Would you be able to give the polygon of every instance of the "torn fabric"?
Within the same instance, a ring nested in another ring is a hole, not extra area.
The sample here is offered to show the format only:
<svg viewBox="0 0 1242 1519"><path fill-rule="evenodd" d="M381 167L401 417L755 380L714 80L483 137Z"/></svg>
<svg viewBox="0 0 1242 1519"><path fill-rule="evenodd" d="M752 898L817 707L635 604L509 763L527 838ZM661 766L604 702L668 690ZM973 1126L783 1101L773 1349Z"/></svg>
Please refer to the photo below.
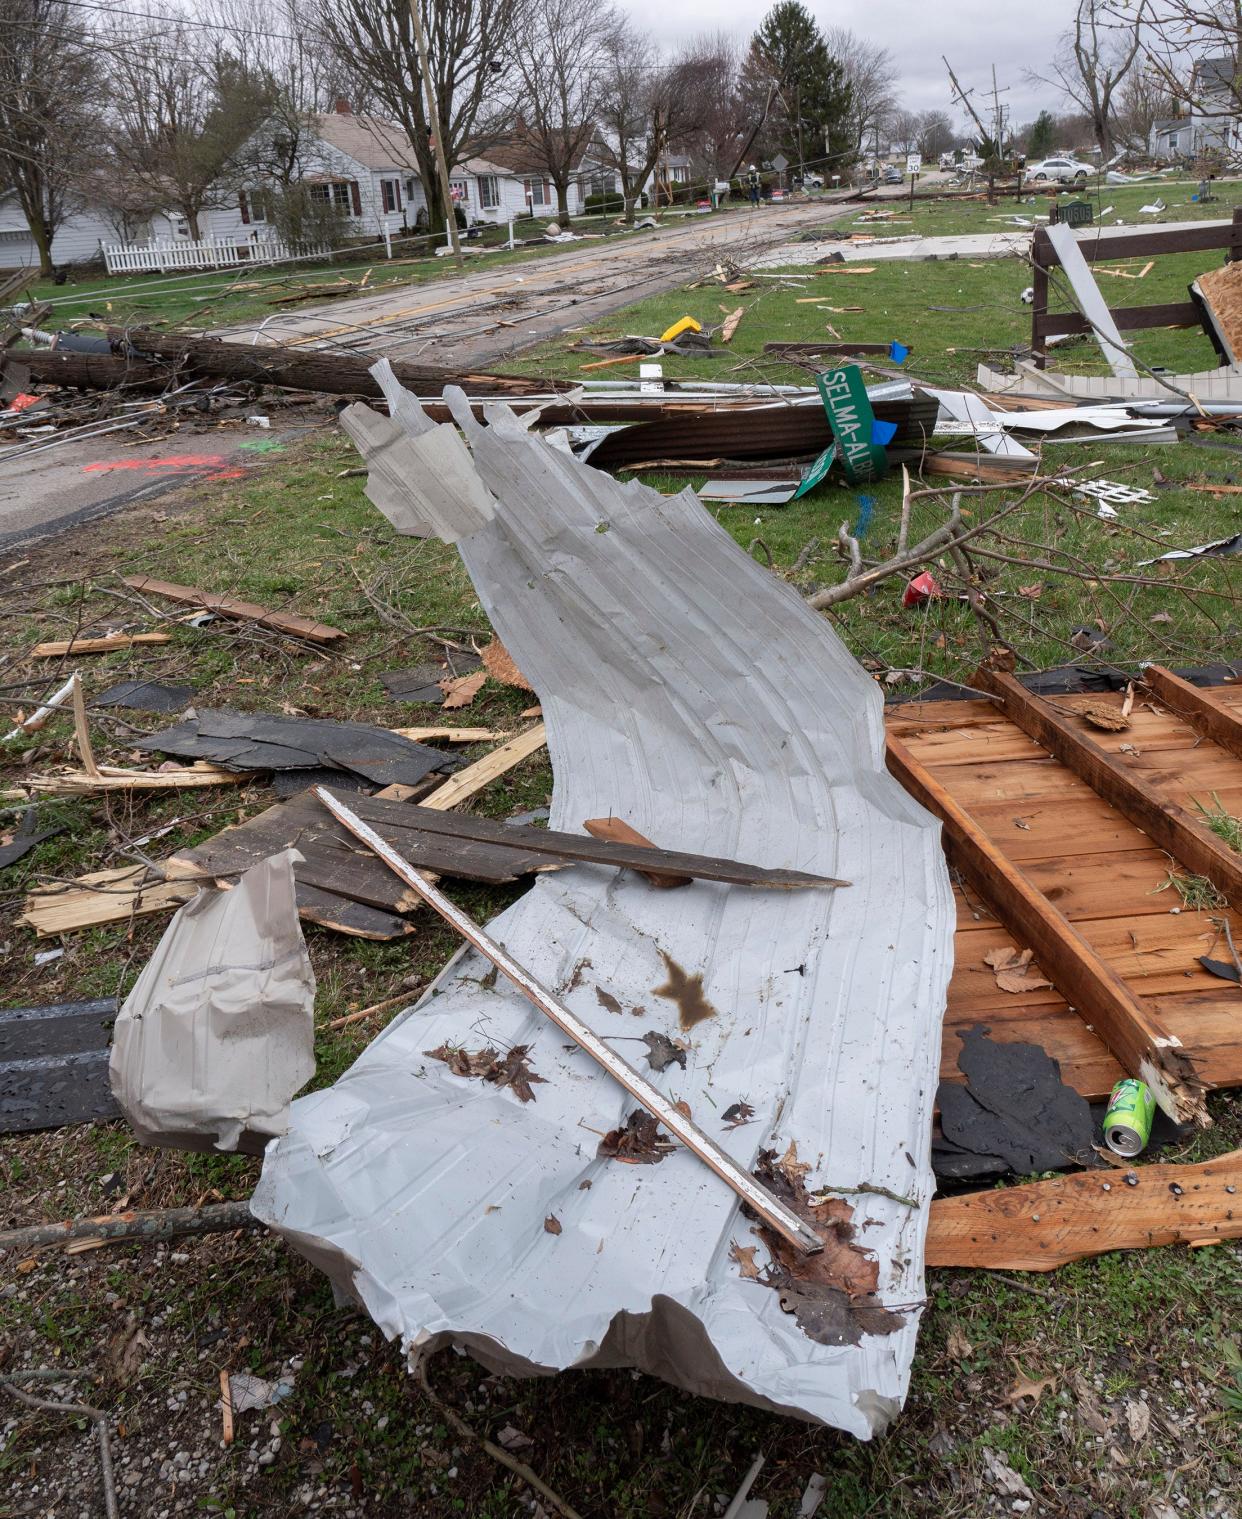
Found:
<svg viewBox="0 0 1242 1519"><path fill-rule="evenodd" d="M527 432L505 407L490 408L484 427L449 393L481 482L498 501L493 518L458 544L486 613L542 702L555 777L550 826L579 833L586 819L615 816L665 847L838 876L854 884L831 893L783 893L702 882L659 892L636 874L583 865L545 875L488 926L516 959L607 1039L665 1035L686 1055L646 1074L750 1170L765 1152L803 1157L785 1179L807 1193L868 1185L822 1206L855 1278L833 1278L835 1255L817 1256L815 1289L772 1290L787 1277L726 1185L681 1147L639 1166L599 1148L601 1137L626 1129L634 1101L471 950L458 954L418 1006L386 1028L335 1086L294 1102L289 1132L268 1150L253 1210L325 1271L414 1357L452 1343L497 1372L526 1375L573 1367L637 1366L690 1391L799 1415L868 1437L888 1426L905 1397L923 1300L922 1247L931 1192L930 1127L955 915L937 824L885 771L881 695L830 629L788 586L751 561L688 491L667 499L636 481L624 485ZM496 1084L464 1078L436 1051L519 1046L539 1082L529 1103ZM433 426L395 392L393 410L419 434ZM745 1274L732 1246L754 1251ZM875 1280L871 1307L854 1299Z"/></svg>
<svg viewBox="0 0 1242 1519"><path fill-rule="evenodd" d="M314 976L301 932L295 901L293 866L302 856L289 849L249 869L231 891L201 891L177 912L122 1008L116 1022L109 1071L113 1094L137 1136L145 1143L198 1150L236 1150L245 1130L261 1148L262 1137L285 1132L291 1098L314 1075Z"/></svg>

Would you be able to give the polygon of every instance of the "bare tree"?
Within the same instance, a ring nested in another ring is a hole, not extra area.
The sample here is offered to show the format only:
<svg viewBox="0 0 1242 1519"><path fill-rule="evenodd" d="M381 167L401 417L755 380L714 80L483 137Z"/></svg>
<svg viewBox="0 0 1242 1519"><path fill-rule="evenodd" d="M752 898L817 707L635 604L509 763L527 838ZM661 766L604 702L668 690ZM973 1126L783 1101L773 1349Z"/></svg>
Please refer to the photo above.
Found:
<svg viewBox="0 0 1242 1519"><path fill-rule="evenodd" d="M511 50L515 17L521 0L419 0L449 171L496 139L511 121L512 103L504 59ZM420 77L409 0L320 0L318 28L339 62L348 66L353 82L349 91L356 104L366 91L379 112L401 126L412 145L413 162L408 167L420 177L430 227L441 227L450 209L444 205L433 142Z"/></svg>
<svg viewBox="0 0 1242 1519"><path fill-rule="evenodd" d="M83 156L97 133L97 118L85 103L91 99L94 72L89 33L79 13L59 0L0 0L0 186L12 187L36 247L42 275L53 273L53 243L57 232L76 205L75 188L83 172Z"/></svg>
<svg viewBox="0 0 1242 1519"><path fill-rule="evenodd" d="M632 222L639 195L674 145L689 141L711 114L714 93L720 81L722 59L710 41L694 44L670 60L660 58L649 36L623 21L606 40L607 78L596 117L605 141L604 161L614 168L621 182L625 219Z"/></svg>
<svg viewBox="0 0 1242 1519"><path fill-rule="evenodd" d="M215 34L187 25L177 13L151 7L135 27L133 12L115 13L106 24L113 47L107 92L112 122L104 153L114 173L124 176L149 209L175 212L186 218L191 238L201 238L203 212L233 202L243 175L241 150L270 111L273 95L270 79L248 71Z"/></svg>
<svg viewBox="0 0 1242 1519"><path fill-rule="evenodd" d="M533 164L545 173L556 189L559 220L569 219L568 186L587 146L597 137L597 117L608 91L613 53L611 41L621 22L617 11L589 0L529 0L514 30L513 54L522 110L522 131L531 151Z"/></svg>
<svg viewBox="0 0 1242 1519"><path fill-rule="evenodd" d="M918 148L921 129L921 119L918 114L907 110L893 112L888 119L890 146L901 152L911 152Z"/></svg>
<svg viewBox="0 0 1242 1519"><path fill-rule="evenodd" d="M946 112L934 109L921 112L918 119L917 140L918 150L925 161L936 159L952 145L953 135L952 123Z"/></svg>
<svg viewBox="0 0 1242 1519"><path fill-rule="evenodd" d="M1160 74L1145 65L1129 72L1117 93L1116 136L1125 148L1136 153L1145 153L1149 148L1152 132L1157 122L1174 116L1177 104L1175 98L1168 90Z"/></svg>
<svg viewBox="0 0 1242 1519"><path fill-rule="evenodd" d="M1237 122L1242 116L1242 0L1106 0L1105 8L1118 28L1132 27L1136 8L1147 17L1141 38L1145 75L1172 101L1172 113L1201 117L1212 127L1217 146L1227 150L1236 146Z"/></svg>
<svg viewBox="0 0 1242 1519"><path fill-rule="evenodd" d="M696 125L678 135L678 144L690 157L696 173L715 179L727 179L732 175L743 154L754 123L740 86L741 56L737 39L724 32L700 34L687 45L686 53L696 60L694 79L701 97L698 104Z"/></svg>
<svg viewBox="0 0 1242 1519"><path fill-rule="evenodd" d="M1105 161L1113 156L1117 92L1139 57L1147 11L1145 0L1134 5L1124 23L1109 9L1108 0L1078 0L1072 28L1060 38L1049 76L1028 72L1030 80L1054 85L1090 119L1095 141Z"/></svg>
<svg viewBox="0 0 1242 1519"><path fill-rule="evenodd" d="M897 75L891 56L886 49L844 27L832 27L824 32L829 51L841 65L845 80L850 88L851 156L857 159L867 140L875 138L882 130L896 103L894 87Z"/></svg>

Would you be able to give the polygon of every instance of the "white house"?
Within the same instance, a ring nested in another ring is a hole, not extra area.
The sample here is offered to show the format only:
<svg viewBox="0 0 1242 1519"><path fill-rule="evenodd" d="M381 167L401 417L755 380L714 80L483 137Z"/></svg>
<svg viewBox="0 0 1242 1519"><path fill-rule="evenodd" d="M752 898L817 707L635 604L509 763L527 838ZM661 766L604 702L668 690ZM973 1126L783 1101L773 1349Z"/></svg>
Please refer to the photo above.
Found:
<svg viewBox="0 0 1242 1519"><path fill-rule="evenodd" d="M1242 95L1242 85L1237 84L1238 66L1232 55L1225 54L1197 60L1188 93L1191 103L1182 115L1157 121L1153 126L1149 143L1149 151L1156 159L1193 158L1206 153L1221 153L1230 158L1242 151L1242 122L1239 118L1239 100Z"/></svg>
<svg viewBox="0 0 1242 1519"><path fill-rule="evenodd" d="M55 234L52 247L53 262L58 266L98 258L101 243L115 241L118 233L104 211L83 205L72 210ZM0 191L0 269L11 270L39 266L39 253L15 191Z"/></svg>

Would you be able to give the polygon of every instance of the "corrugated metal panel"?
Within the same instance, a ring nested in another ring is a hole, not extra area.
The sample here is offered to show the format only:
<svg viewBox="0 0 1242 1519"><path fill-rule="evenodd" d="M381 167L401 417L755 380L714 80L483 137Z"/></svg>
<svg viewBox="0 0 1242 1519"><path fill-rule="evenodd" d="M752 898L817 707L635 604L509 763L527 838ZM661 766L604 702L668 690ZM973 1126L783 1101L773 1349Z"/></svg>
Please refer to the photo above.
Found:
<svg viewBox="0 0 1242 1519"><path fill-rule="evenodd" d="M693 1391L797 1414L869 1437L889 1424L905 1396L923 1297L922 1249L932 1182L928 1139L955 916L937 825L885 772L880 694L829 628L789 587L749 560L688 491L672 499L613 478L553 449L496 406L486 428L462 418L480 479L499 499L495 518L459 546L485 609L542 702L555 776L550 826L576 832L585 819L614 813L662 845L843 877L854 885L831 893L776 893L705 883L663 893L632 874L585 866L545 876L489 926L512 954L607 1038L632 1041L651 1029L688 1042L687 1063L651 1076L746 1167L795 1141L811 1187L882 1187L896 1196L847 1193L859 1241L878 1265L878 1298L900 1317L895 1333L811 1338L768 1285L743 1277L730 1246L762 1246L731 1191L686 1150L642 1166L597 1157L598 1137L622 1123L633 1103L472 952L457 957L420 1005L385 1031L335 1086L294 1103L291 1132L269 1149L253 1206L414 1354L451 1342L505 1373L633 1364ZM460 1077L424 1053L441 1045L530 1045L536 1101ZM679 974L698 979L714 1014L684 1030L669 991ZM722 1115L742 1099L755 1110L751 1122L729 1129Z"/></svg>

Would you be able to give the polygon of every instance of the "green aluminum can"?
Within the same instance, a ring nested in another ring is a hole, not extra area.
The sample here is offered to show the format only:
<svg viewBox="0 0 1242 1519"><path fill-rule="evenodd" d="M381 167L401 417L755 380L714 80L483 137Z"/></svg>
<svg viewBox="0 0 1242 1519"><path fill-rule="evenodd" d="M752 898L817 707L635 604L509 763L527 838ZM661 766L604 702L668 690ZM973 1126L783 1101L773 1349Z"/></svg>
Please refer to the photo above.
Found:
<svg viewBox="0 0 1242 1519"><path fill-rule="evenodd" d="M1103 1126L1104 1138L1109 1148L1122 1156L1131 1157L1138 1155L1146 1146L1150 1137L1156 1101L1148 1085L1138 1079L1128 1078L1120 1081L1113 1088Z"/></svg>

